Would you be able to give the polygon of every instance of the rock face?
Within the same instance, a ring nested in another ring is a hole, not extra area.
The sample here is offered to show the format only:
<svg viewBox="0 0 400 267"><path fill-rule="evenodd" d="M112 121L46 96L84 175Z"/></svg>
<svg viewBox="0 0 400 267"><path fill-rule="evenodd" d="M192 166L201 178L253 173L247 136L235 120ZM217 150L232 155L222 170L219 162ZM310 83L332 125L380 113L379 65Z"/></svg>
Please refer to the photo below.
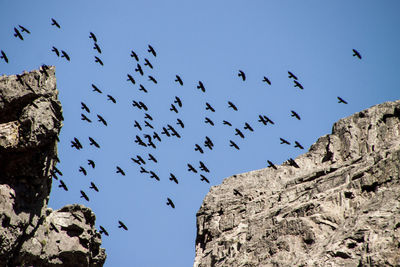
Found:
<svg viewBox="0 0 400 267"><path fill-rule="evenodd" d="M275 168L267 168L233 176L225 179L221 185L212 187L197 214L197 229L195 266L350 266L400 266L400 101L381 104L340 120L334 124L332 134L323 136L304 154L295 159L296 167L287 162Z"/></svg>
<svg viewBox="0 0 400 267"><path fill-rule="evenodd" d="M57 211L53 211L47 207L52 182L52 178L57 160L57 141L63 118L61 105L57 98L58 92L56 88L55 67L42 67L41 69L19 75L5 76L0 77L0 232L0 267L7 266L102 266L106 257L104 249L100 248L101 242L101 235L94 229L95 216L91 210L81 205L69 205Z"/></svg>

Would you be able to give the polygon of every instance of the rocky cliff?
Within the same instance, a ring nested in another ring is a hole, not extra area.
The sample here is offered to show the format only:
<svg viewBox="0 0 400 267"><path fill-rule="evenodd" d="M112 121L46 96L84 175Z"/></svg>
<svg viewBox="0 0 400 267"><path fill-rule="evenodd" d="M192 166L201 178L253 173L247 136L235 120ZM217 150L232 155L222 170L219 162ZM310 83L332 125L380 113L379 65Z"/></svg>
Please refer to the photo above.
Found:
<svg viewBox="0 0 400 267"><path fill-rule="evenodd" d="M102 266L105 260L105 251L101 247L101 235L94 229L95 216L91 210L81 205L69 205L55 212L47 207L53 174L57 161L57 142L63 119L61 104L57 98L58 92L56 88L55 67L44 67L40 69L19 75L5 76L0 77L0 232L0 267L7 266L39 266L43 267L58 266Z"/></svg>
<svg viewBox="0 0 400 267"><path fill-rule="evenodd" d="M321 137L308 151L291 162L286 162L275 168L267 168L233 176L225 179L221 185L212 187L197 214L197 229L195 266L350 266L400 266L400 101L381 104L340 120L334 124L332 134Z"/></svg>

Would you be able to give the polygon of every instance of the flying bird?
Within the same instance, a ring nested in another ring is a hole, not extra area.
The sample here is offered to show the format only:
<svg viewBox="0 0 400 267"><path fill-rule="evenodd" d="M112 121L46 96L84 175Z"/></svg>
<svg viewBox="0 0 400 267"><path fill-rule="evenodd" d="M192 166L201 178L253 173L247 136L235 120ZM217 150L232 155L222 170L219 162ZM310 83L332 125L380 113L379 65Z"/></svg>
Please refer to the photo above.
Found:
<svg viewBox="0 0 400 267"><path fill-rule="evenodd" d="M296 111L291 110L291 117L295 117L296 119L301 120L300 116L295 112Z"/></svg>
<svg viewBox="0 0 400 267"><path fill-rule="evenodd" d="M289 144L291 143L286 140L282 138L280 138L280 142L281 140L280 144L284 144L291 145Z"/></svg>
<svg viewBox="0 0 400 267"><path fill-rule="evenodd" d="M242 132L237 128L235 128L235 133L236 131L235 135L237 135L241 137L242 138L244 138L244 136Z"/></svg>
<svg viewBox="0 0 400 267"><path fill-rule="evenodd" d="M89 201L89 199L85 192L81 190L80 191L81 195L80 198L83 198L87 201Z"/></svg>
<svg viewBox="0 0 400 267"><path fill-rule="evenodd" d="M178 75L176 75L175 83L176 82L177 82L182 86L183 86L183 82L180 76Z"/></svg>
<svg viewBox="0 0 400 267"><path fill-rule="evenodd" d="M137 144L145 147L147 147L146 143L143 142L141 138L137 135L136 136L136 140L133 142L139 143Z"/></svg>
<svg viewBox="0 0 400 267"><path fill-rule="evenodd" d="M170 111L175 111L173 112L178 113L178 111L175 106L176 105L172 104L171 105Z"/></svg>
<svg viewBox="0 0 400 267"><path fill-rule="evenodd" d="M298 164L293 160L295 159L289 158L288 161L290 166L292 166L296 168L300 168Z"/></svg>
<svg viewBox="0 0 400 267"><path fill-rule="evenodd" d="M141 163L146 164L142 157L141 158L138 154L137 157L137 159L133 158L130 159L136 163L136 164L140 165L143 164Z"/></svg>
<svg viewBox="0 0 400 267"><path fill-rule="evenodd" d="M100 122L101 122L106 126L107 126L107 122L106 121L101 115L97 114L98 120Z"/></svg>
<svg viewBox="0 0 400 267"><path fill-rule="evenodd" d="M304 88L297 80L293 80L295 85L293 86L295 87L299 87L300 89L304 89Z"/></svg>
<svg viewBox="0 0 400 267"><path fill-rule="evenodd" d="M90 113L90 110L84 102L81 102L81 109L86 111L86 112Z"/></svg>
<svg viewBox="0 0 400 267"><path fill-rule="evenodd" d="M157 160L152 154L148 153L149 159L147 160L151 160L156 163L159 162Z"/></svg>
<svg viewBox="0 0 400 267"><path fill-rule="evenodd" d="M85 120L90 123L92 122L86 115L82 114L81 115L81 120Z"/></svg>
<svg viewBox="0 0 400 267"><path fill-rule="evenodd" d="M156 52L152 46L150 45L148 45L148 52L153 54L154 57L156 57Z"/></svg>
<svg viewBox="0 0 400 267"><path fill-rule="evenodd" d="M139 103L140 107L144 109L146 112L148 109L148 108L143 102L139 101Z"/></svg>
<svg viewBox="0 0 400 267"><path fill-rule="evenodd" d="M355 56L359 58L360 60L362 58L360 54L356 49L352 49L353 51L353 56Z"/></svg>
<svg viewBox="0 0 400 267"><path fill-rule="evenodd" d="M149 75L149 77L148 75L149 81L153 81L156 85L157 83L157 81L153 76Z"/></svg>
<svg viewBox="0 0 400 267"><path fill-rule="evenodd" d="M149 67L149 68L153 69L153 66L152 65L146 57L144 60L145 61L144 65Z"/></svg>
<svg viewBox="0 0 400 267"><path fill-rule="evenodd" d="M115 98L110 95L107 95L108 99L109 100L111 100L115 105L116 101Z"/></svg>
<svg viewBox="0 0 400 267"><path fill-rule="evenodd" d="M177 120L177 125L180 125L182 129L183 127L184 129L184 123L182 121L182 119L181 121L178 117Z"/></svg>
<svg viewBox="0 0 400 267"><path fill-rule="evenodd" d="M91 31L89 37L91 40L92 38L95 43L97 42L97 39L94 33L92 32Z"/></svg>
<svg viewBox="0 0 400 267"><path fill-rule="evenodd" d="M177 136L175 137L180 138L181 137L178 132L173 128L175 127L170 126L172 125L167 124L169 131L170 129L172 133L170 134L173 136Z"/></svg>
<svg viewBox="0 0 400 267"><path fill-rule="evenodd" d="M135 61L139 61L139 59L136 53L132 50L131 51L131 55L130 56L134 58L135 59L137 60Z"/></svg>
<svg viewBox="0 0 400 267"><path fill-rule="evenodd" d="M142 167L141 166L140 173L149 173L149 171L148 171Z"/></svg>
<svg viewBox="0 0 400 267"><path fill-rule="evenodd" d="M20 28L22 32L26 32L26 33L30 34L30 31L24 27L20 25L19 24L19 28Z"/></svg>
<svg viewBox="0 0 400 267"><path fill-rule="evenodd" d="M75 136L73 141L71 141L72 146L71 144L71 147L74 147L78 149L78 150L83 148L83 147L80 142Z"/></svg>
<svg viewBox="0 0 400 267"><path fill-rule="evenodd" d="M206 110L210 110L211 112L215 112L215 110L207 101L206 104Z"/></svg>
<svg viewBox="0 0 400 267"><path fill-rule="evenodd" d="M170 137L170 133L167 131L169 130L164 127L163 128L163 132L162 130L161 134L164 134L168 137Z"/></svg>
<svg viewBox="0 0 400 267"><path fill-rule="evenodd" d="M175 96L175 98L174 103L175 103L180 107L182 107L182 103L181 99L177 96Z"/></svg>
<svg viewBox="0 0 400 267"><path fill-rule="evenodd" d="M209 148L211 151L212 149L212 148L214 145L211 139L207 136L205 137L204 146L205 146Z"/></svg>
<svg viewBox="0 0 400 267"><path fill-rule="evenodd" d="M97 92L101 94L103 92L99 89L98 88L96 85L92 84L90 85L94 88L93 89L92 91Z"/></svg>
<svg viewBox="0 0 400 267"><path fill-rule="evenodd" d="M150 177L150 178L154 178L158 181L160 181L160 179L158 175L152 171L150 171L151 176Z"/></svg>
<svg viewBox="0 0 400 267"><path fill-rule="evenodd" d="M95 166L95 162L93 160L89 159L86 161L88 161L88 165L92 167L94 170Z"/></svg>
<svg viewBox="0 0 400 267"><path fill-rule="evenodd" d="M59 58L60 54L59 50L55 47L53 46L51 51L54 52L55 52L55 53Z"/></svg>
<svg viewBox="0 0 400 267"><path fill-rule="evenodd" d="M295 141L295 146L293 147L297 147L301 149L305 149L304 148L298 141Z"/></svg>
<svg viewBox="0 0 400 267"><path fill-rule="evenodd" d="M264 115L259 115L259 120L257 121L264 123L262 124L267 125L267 123L275 124L274 123L274 122L266 116Z"/></svg>
<svg viewBox="0 0 400 267"><path fill-rule="evenodd" d="M99 227L100 229L99 233L102 234L104 233L106 236L109 236L109 234L104 227L100 225Z"/></svg>
<svg viewBox="0 0 400 267"><path fill-rule="evenodd" d="M8 58L3 50L1 50L1 54L0 58L4 59L4 60L7 64L9 62Z"/></svg>
<svg viewBox="0 0 400 267"><path fill-rule="evenodd" d="M298 76L295 76L292 72L288 71L289 76L287 77L292 78L295 80L299 79L296 77Z"/></svg>
<svg viewBox="0 0 400 267"><path fill-rule="evenodd" d="M61 55L62 53L61 57L63 57L68 61L70 61L70 56L63 50L61 50Z"/></svg>
<svg viewBox="0 0 400 267"><path fill-rule="evenodd" d="M63 176L63 174L59 169L54 166L53 168L54 172L60 174L58 175Z"/></svg>
<svg viewBox="0 0 400 267"><path fill-rule="evenodd" d="M340 101L338 103L348 104L348 102L343 99L342 98L338 96L337 99Z"/></svg>
<svg viewBox="0 0 400 267"><path fill-rule="evenodd" d="M58 187L62 188L66 191L68 191L68 189L66 185L63 181L64 180L60 180L60 185Z"/></svg>
<svg viewBox="0 0 400 267"><path fill-rule="evenodd" d="M197 171L192 165L188 163L187 165L188 167L188 171L191 172L197 173Z"/></svg>
<svg viewBox="0 0 400 267"><path fill-rule="evenodd" d="M200 167L199 165L200 170L201 170L208 173L209 171L209 170L206 166L202 161L199 161Z"/></svg>
<svg viewBox="0 0 400 267"><path fill-rule="evenodd" d="M240 149L238 145L234 142L231 140L230 141L230 146L236 148L238 151Z"/></svg>
<svg viewBox="0 0 400 267"><path fill-rule="evenodd" d="M223 124L226 125L231 126L233 125L229 122L225 120L223 120Z"/></svg>
<svg viewBox="0 0 400 267"><path fill-rule="evenodd" d="M205 88L202 82L200 81L199 80L197 87L197 89L199 89L203 92L205 92Z"/></svg>
<svg viewBox="0 0 400 267"><path fill-rule="evenodd" d="M85 168L81 166L80 165L79 172L83 172L81 173L85 176L87 176L87 172Z"/></svg>
<svg viewBox="0 0 400 267"><path fill-rule="evenodd" d="M148 128L154 129L154 128L149 122L145 120L144 123L145 123L145 127L150 127Z"/></svg>
<svg viewBox="0 0 400 267"><path fill-rule="evenodd" d="M96 56L94 56L95 58L95 62L101 64L99 65L104 66L104 64L100 58Z"/></svg>
<svg viewBox="0 0 400 267"><path fill-rule="evenodd" d="M116 166L117 171L116 172L116 173L120 173L121 175L125 176L125 172L118 166Z"/></svg>
<svg viewBox="0 0 400 267"><path fill-rule="evenodd" d="M167 198L167 201L169 201L165 204L172 206L170 207L175 208L175 206L171 199L169 198Z"/></svg>
<svg viewBox="0 0 400 267"><path fill-rule="evenodd" d="M136 72L140 72L139 73L142 77L144 74L144 73L140 64L138 63L137 62L137 67L135 69Z"/></svg>
<svg viewBox="0 0 400 267"><path fill-rule="evenodd" d="M233 193L236 197L237 196L243 197L243 196L237 189L233 189Z"/></svg>
<svg viewBox="0 0 400 267"><path fill-rule="evenodd" d="M101 49L97 43L94 43L94 45L93 49L97 50L99 54L100 53L101 54L102 53Z"/></svg>
<svg viewBox="0 0 400 267"><path fill-rule="evenodd" d="M135 122L134 127L138 128L141 132L142 128L139 123L135 120Z"/></svg>
<svg viewBox="0 0 400 267"><path fill-rule="evenodd" d="M147 113L145 113L145 117L143 118L151 120L152 122L153 118Z"/></svg>
<svg viewBox="0 0 400 267"><path fill-rule="evenodd" d="M139 86L139 91L142 91L146 93L148 92L146 88L141 84Z"/></svg>
<svg viewBox="0 0 400 267"><path fill-rule="evenodd" d="M171 173L170 172L170 176L169 180L172 181L174 181L177 185L179 183L175 175Z"/></svg>
<svg viewBox="0 0 400 267"><path fill-rule="evenodd" d="M201 178L201 181L205 181L206 183L210 183L208 179L202 174L200 174Z"/></svg>
<svg viewBox="0 0 400 267"><path fill-rule="evenodd" d="M97 192L99 192L99 190L97 186L92 182L91 181L91 186L88 188L93 189Z"/></svg>
<svg viewBox="0 0 400 267"><path fill-rule="evenodd" d="M153 139L157 139L160 143L161 142L161 138L160 137L157 133L158 132L153 132Z"/></svg>
<svg viewBox="0 0 400 267"><path fill-rule="evenodd" d="M210 119L211 118L205 117L205 121L206 125L207 123L211 125L212 126L214 126L214 122Z"/></svg>
<svg viewBox="0 0 400 267"><path fill-rule="evenodd" d="M58 22L53 18L51 18L52 24L50 25L53 25L57 27L58 28L60 28L60 26Z"/></svg>
<svg viewBox="0 0 400 267"><path fill-rule="evenodd" d="M239 110L237 108L232 102L228 101L228 108L231 108L236 111Z"/></svg>
<svg viewBox="0 0 400 267"><path fill-rule="evenodd" d="M269 164L268 167L272 167L273 169L277 170L277 167L269 160L267 160L268 164Z"/></svg>
<svg viewBox="0 0 400 267"><path fill-rule="evenodd" d="M121 221L120 220L118 221L119 225L118 228L122 228L127 231L128 229L126 225Z"/></svg>
<svg viewBox="0 0 400 267"><path fill-rule="evenodd" d="M238 77L241 77L244 82L246 79L245 73L241 70L239 70Z"/></svg>
<svg viewBox="0 0 400 267"><path fill-rule="evenodd" d="M269 79L265 76L264 77L262 81L267 83L267 84L271 85L271 83Z"/></svg>
<svg viewBox="0 0 400 267"><path fill-rule="evenodd" d="M204 153L203 149L197 144L195 144L195 149L193 150L198 151L202 154Z"/></svg>
<svg viewBox="0 0 400 267"><path fill-rule="evenodd" d="M24 40L23 37L17 28L14 27L14 33L15 31L14 35L15 37L21 39L19 40Z"/></svg>
<svg viewBox="0 0 400 267"><path fill-rule="evenodd" d="M245 124L244 129L246 129L253 132L254 130L246 121Z"/></svg>
<svg viewBox="0 0 400 267"><path fill-rule="evenodd" d="M89 137L90 145L94 145L96 148L100 148L99 144L93 139L94 138Z"/></svg>

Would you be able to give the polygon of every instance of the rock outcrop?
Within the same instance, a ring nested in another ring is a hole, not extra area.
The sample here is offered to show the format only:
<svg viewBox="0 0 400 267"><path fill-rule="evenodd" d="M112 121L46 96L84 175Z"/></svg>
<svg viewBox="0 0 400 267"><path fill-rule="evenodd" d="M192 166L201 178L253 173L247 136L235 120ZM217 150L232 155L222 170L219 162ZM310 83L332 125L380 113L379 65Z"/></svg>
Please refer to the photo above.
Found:
<svg viewBox="0 0 400 267"><path fill-rule="evenodd" d="M100 248L101 242L101 235L94 229L95 215L91 210L81 205L69 205L55 212L47 207L52 181L52 176L57 160L57 142L63 119L61 104L57 98L58 92L56 88L55 67L42 67L41 69L19 75L4 76L0 77L0 228L0 267L7 266L39 266L43 267L58 266L102 266L106 257L104 249Z"/></svg>
<svg viewBox="0 0 400 267"><path fill-rule="evenodd" d="M326 266L400 266L400 101L381 104L340 120L334 124L332 134L321 137L308 151L291 162L286 162L275 168L267 168L233 176L225 179L221 185L212 187L197 214L197 229L195 266Z"/></svg>

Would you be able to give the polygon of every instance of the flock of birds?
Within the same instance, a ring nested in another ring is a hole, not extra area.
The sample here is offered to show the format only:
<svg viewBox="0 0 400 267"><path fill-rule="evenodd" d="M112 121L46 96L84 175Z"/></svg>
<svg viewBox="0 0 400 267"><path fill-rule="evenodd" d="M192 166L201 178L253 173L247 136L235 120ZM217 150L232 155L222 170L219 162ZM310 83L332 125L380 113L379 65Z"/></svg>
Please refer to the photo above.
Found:
<svg viewBox="0 0 400 267"><path fill-rule="evenodd" d="M171 124L167 124L158 129L153 126L153 117L150 113L147 105L141 101L132 100L132 107L143 112L144 121L134 120L134 126L138 131L134 141L137 145L142 147L156 149L159 142L166 138L181 138L180 132L185 128L185 124L180 118L176 118L175 126ZM146 161L144 155L137 155L131 158L133 164L138 165L140 174L147 174L151 178L160 181L160 177L154 170L150 170L146 165ZM204 162L200 160L198 170L191 163L187 163L187 171L199 175L202 182L210 183L209 178L206 176L210 171ZM153 65L148 58L144 58L142 63L139 59L139 56L132 50L130 56L136 63L135 73L141 76L145 75L144 66L153 70ZM244 126L237 128L230 122L224 119L221 124L234 128L234 135L245 139L245 131L253 132L254 128L248 122L244 122ZM93 40L93 49L98 53L94 57L94 61L102 66L105 65L100 57L102 51L95 34L90 31L89 38ZM209 136L205 136L203 146L199 143L194 144L194 150L202 154L204 153L206 149L213 150L215 144ZM91 111L88 104L81 102L81 120L92 124L92 120L90 117ZM179 96L175 96L175 98L170 105L169 111L178 114L184 103ZM68 192L68 187L64 181L57 176L63 176L63 173L55 166L51 176L60 182L58 186ZM28 29L18 24L18 28L14 26L14 36L24 41L24 34L31 34ZM64 58L68 61L72 60L66 51L53 46L50 50L58 57ZM97 164L91 159L87 159L87 163L80 166L78 171L85 176L88 174L88 170L84 166L88 165L89 168L94 169ZM258 114L258 122L262 125L275 125L274 121L264 114ZM292 80L295 87L304 90L304 88L297 76L292 72L288 70L288 78ZM83 149L82 142L75 136L71 142L71 147L77 150ZM127 81L133 85L137 84L137 78L133 74L127 73ZM157 54L156 50L149 44L147 51L151 57L156 58ZM100 145L94 138L89 136L89 145L100 149ZM98 122L108 127L108 123L102 115L96 114ZM215 109L210 103L205 102L205 110L211 113L215 113ZM198 81L196 88L205 94L206 89L202 81ZM157 158L150 152L147 155L147 162L158 162ZM121 166L115 166L115 172L125 177L126 173ZM227 108L237 112L238 108L233 102L227 101ZM229 146L236 150L240 150L239 144L230 139ZM0 50L0 58L9 64L9 59L4 51ZM246 81L246 75L244 71L239 70L237 75L243 82ZM179 184L178 178L171 172L169 176L169 181ZM204 123L214 127L215 122L209 117L205 117ZM92 91L96 94L104 94L95 84L92 84ZM300 115L296 111L291 110L291 117L301 121ZM181 86L183 86L183 79L177 74L174 81ZM295 168L300 168L293 158L289 158L288 163ZM128 228L124 222L118 220L118 227L128 231ZM107 94L107 100L116 105L117 101L112 95ZM89 202L89 197L84 190L80 190L81 197ZM168 197L165 204L175 209L174 202ZM99 192L98 186L92 181L89 189ZM147 75L148 81L157 84L157 79L151 75ZM290 141L280 137L280 143L286 145L291 145ZM51 25L60 29L60 25L56 20L52 18ZM139 83L139 90L147 94L149 90ZM305 149L298 141L294 141L294 148ZM359 59L362 58L359 52L353 48L353 55ZM268 77L264 76L262 82L271 85L271 81ZM108 236L108 232L104 227L100 225L100 232ZM267 159L268 167L277 168L273 162ZM346 100L338 96L338 103L348 104ZM47 73L47 66L43 64L41 72ZM241 196L241 193L235 189L233 194Z"/></svg>

